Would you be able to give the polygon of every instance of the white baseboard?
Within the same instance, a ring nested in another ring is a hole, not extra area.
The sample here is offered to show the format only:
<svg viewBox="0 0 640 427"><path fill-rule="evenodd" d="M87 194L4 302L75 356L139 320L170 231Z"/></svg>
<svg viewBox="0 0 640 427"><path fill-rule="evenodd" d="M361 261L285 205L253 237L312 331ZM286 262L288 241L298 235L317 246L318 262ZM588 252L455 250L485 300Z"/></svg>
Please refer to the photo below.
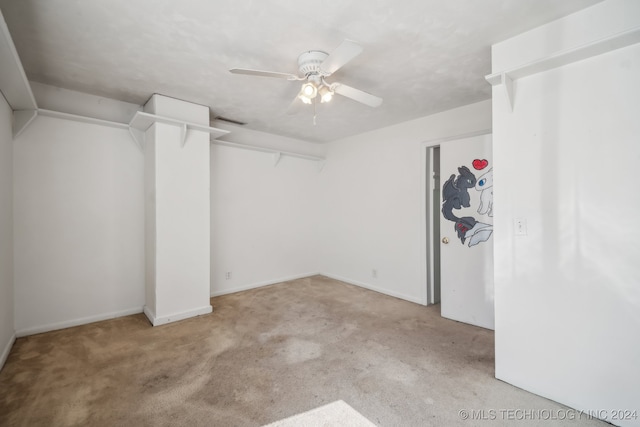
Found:
<svg viewBox="0 0 640 427"><path fill-rule="evenodd" d="M146 305L143 308L143 312L147 318L150 322L153 327L155 319L156 318L155 313L153 310Z"/></svg>
<svg viewBox="0 0 640 427"><path fill-rule="evenodd" d="M217 291L212 291L210 295L212 297L235 293L257 288L276 284L288 281L300 279L310 277L321 273L313 272L315 273L307 273L299 275L289 276L284 277L245 285L238 286L223 290Z"/></svg>
<svg viewBox="0 0 640 427"><path fill-rule="evenodd" d="M328 273L320 273L321 275L337 280L350 284L361 287L380 293L397 298L405 300L411 302L422 305L427 305L419 298L417 298L393 291L375 286L367 283L358 281L351 279Z"/></svg>
<svg viewBox="0 0 640 427"><path fill-rule="evenodd" d="M120 311L107 313L55 323L22 329L16 331L16 336L21 337L72 327L96 322L140 313L143 311L141 306Z"/></svg>
<svg viewBox="0 0 640 427"><path fill-rule="evenodd" d="M212 312L212 305L208 305L203 307L169 315L163 316L157 316L152 310L145 306L143 311L153 326L157 326L175 322L189 318L207 314Z"/></svg>
<svg viewBox="0 0 640 427"><path fill-rule="evenodd" d="M12 348L12 347L16 340L16 335L14 332L10 338L2 352L0 356L0 370L2 370Z"/></svg>

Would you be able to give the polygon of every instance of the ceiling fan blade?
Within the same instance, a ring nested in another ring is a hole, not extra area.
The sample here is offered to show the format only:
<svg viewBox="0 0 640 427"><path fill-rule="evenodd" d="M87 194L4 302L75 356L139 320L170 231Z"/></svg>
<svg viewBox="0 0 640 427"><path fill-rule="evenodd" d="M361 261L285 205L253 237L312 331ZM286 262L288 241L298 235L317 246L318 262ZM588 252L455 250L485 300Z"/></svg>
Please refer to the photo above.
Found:
<svg viewBox="0 0 640 427"><path fill-rule="evenodd" d="M288 80L299 80L298 76L288 73L284 73L267 71L248 69L238 68L234 68L229 70L231 73L238 74L242 74L255 76L268 77L280 78Z"/></svg>
<svg viewBox="0 0 640 427"><path fill-rule="evenodd" d="M346 39L321 63L320 68L324 74L329 75L335 72L362 52L363 48L357 43L351 40Z"/></svg>
<svg viewBox="0 0 640 427"><path fill-rule="evenodd" d="M287 116L288 115L295 115L299 113L303 110L304 105L297 95L296 96L292 101L288 107L286 111Z"/></svg>
<svg viewBox="0 0 640 427"><path fill-rule="evenodd" d="M382 103L383 99L374 95L368 93L340 83L336 83L334 88L332 84L332 86L334 91L339 94L371 107L379 107Z"/></svg>

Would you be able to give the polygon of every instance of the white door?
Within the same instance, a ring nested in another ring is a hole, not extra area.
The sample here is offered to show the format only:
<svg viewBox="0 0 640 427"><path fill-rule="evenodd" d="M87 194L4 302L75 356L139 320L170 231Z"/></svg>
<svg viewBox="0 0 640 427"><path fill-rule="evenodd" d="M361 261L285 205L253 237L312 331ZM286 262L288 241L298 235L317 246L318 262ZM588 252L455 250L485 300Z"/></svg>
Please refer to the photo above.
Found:
<svg viewBox="0 0 640 427"><path fill-rule="evenodd" d="M492 142L491 135L481 135L442 143L440 150L440 175L441 197L440 223L441 289L441 313L444 317L494 330L493 248L493 213Z"/></svg>

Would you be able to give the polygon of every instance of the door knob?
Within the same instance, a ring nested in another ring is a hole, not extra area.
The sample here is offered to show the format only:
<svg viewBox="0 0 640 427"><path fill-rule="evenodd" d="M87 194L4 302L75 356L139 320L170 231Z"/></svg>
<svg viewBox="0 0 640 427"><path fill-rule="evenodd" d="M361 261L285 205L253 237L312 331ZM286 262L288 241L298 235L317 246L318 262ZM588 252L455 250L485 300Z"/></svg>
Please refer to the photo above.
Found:
<svg viewBox="0 0 640 427"><path fill-rule="evenodd" d="M449 243L449 241L448 237L444 237L443 239L442 237L442 243L447 244Z"/></svg>

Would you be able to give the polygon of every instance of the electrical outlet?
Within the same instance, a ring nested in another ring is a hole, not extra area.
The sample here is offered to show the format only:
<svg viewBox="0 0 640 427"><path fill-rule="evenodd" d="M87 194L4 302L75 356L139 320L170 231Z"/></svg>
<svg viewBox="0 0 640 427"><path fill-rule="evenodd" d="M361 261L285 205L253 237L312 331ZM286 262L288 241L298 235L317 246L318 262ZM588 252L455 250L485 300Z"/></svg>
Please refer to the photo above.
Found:
<svg viewBox="0 0 640 427"><path fill-rule="evenodd" d="M232 272L226 272L225 275L226 280L230 280L232 277Z"/></svg>
<svg viewBox="0 0 640 427"><path fill-rule="evenodd" d="M378 274L377 269L372 269L372 276L373 278L377 278L378 276Z"/></svg>

